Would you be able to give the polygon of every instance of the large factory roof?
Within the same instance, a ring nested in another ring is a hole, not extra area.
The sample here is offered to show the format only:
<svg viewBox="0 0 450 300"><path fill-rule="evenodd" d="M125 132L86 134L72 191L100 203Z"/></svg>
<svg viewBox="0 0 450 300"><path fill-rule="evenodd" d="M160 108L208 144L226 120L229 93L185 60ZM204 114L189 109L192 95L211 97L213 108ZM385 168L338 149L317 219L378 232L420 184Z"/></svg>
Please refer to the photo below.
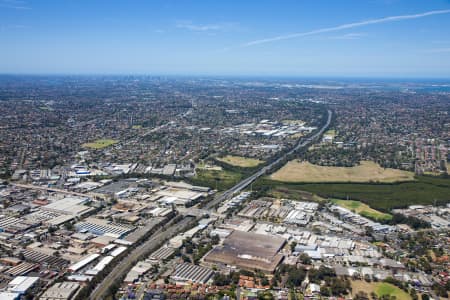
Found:
<svg viewBox="0 0 450 300"><path fill-rule="evenodd" d="M177 266L174 273L171 276L172 279L176 281L183 282L206 283L211 278L214 273L213 271L207 268L187 263L182 264Z"/></svg>
<svg viewBox="0 0 450 300"><path fill-rule="evenodd" d="M273 272L278 265L283 260L283 255L278 253L285 243L284 239L279 237L238 231L235 231L225 239L222 246L218 246L209 253L205 258L206 262L220 263L232 266L236 266L243 269L254 270L255 268L266 272Z"/></svg>

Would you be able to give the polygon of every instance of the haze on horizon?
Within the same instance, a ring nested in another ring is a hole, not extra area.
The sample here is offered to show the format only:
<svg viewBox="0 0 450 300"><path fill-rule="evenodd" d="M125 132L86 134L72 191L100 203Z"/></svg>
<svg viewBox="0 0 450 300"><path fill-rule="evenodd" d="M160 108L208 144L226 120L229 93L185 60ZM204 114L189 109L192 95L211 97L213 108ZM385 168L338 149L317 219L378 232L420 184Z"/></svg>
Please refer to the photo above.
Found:
<svg viewBox="0 0 450 300"><path fill-rule="evenodd" d="M0 0L0 73L11 74L138 74L221 75L391 77L450 78L450 1L438 0L368 0L268 1L205 1L177 0L171 1L75 0Z"/></svg>

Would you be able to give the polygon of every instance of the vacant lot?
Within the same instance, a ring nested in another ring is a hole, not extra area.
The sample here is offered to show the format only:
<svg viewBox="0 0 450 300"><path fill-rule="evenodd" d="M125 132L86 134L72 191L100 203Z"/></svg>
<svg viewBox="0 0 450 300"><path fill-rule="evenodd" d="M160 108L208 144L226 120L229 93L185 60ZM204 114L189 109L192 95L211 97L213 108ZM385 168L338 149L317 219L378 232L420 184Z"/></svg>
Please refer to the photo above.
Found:
<svg viewBox="0 0 450 300"><path fill-rule="evenodd" d="M221 158L217 158L217 160L221 161L233 166L242 167L246 168L255 167L264 162L264 161L257 159L238 156L227 155L227 156Z"/></svg>
<svg viewBox="0 0 450 300"><path fill-rule="evenodd" d="M397 300L412 300L409 294L397 287L391 284L382 282L373 282L369 283L364 281L358 281L352 281L352 296L356 295L360 290L368 294L370 299L370 294L373 292L377 294L378 297L385 295L395 296Z"/></svg>
<svg viewBox="0 0 450 300"><path fill-rule="evenodd" d="M340 206L348 209L352 211L366 217L377 220L388 220L392 219L392 215L380 212L359 201L349 200L343 200L335 199L331 201Z"/></svg>
<svg viewBox="0 0 450 300"><path fill-rule="evenodd" d="M83 144L82 146L86 148L97 149L102 149L117 143L118 142L117 140L109 139L101 139L88 143Z"/></svg>
<svg viewBox="0 0 450 300"><path fill-rule="evenodd" d="M279 170L270 176L270 179L279 181L290 182L382 182L387 183L405 181L410 181L414 180L414 174L411 172L393 169L386 169L382 168L376 163L368 161L363 161L360 165L353 167L330 167L314 165L308 162L301 162L297 160L294 160L289 162Z"/></svg>

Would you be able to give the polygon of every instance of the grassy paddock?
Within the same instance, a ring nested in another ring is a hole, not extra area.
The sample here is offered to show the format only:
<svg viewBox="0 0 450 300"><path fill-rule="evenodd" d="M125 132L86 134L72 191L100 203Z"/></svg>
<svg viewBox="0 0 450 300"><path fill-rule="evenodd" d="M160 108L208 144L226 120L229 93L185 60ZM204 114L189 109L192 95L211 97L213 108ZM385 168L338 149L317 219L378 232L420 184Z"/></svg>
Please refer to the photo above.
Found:
<svg viewBox="0 0 450 300"><path fill-rule="evenodd" d="M361 291L365 292L370 296L373 291L379 297L384 295L395 296L397 300L411 300L410 295L401 289L391 284L382 282L373 282L369 283L364 281L356 280L358 281L352 281L352 293L354 297L357 293Z"/></svg>
<svg viewBox="0 0 450 300"><path fill-rule="evenodd" d="M359 214L366 217L377 220L388 220L392 219L392 215L385 213L383 213L377 210L370 208L368 205L361 202L360 201L348 200L333 199L332 202L342 207L346 208Z"/></svg>
<svg viewBox="0 0 450 300"><path fill-rule="evenodd" d="M82 146L85 148L98 149L102 149L108 147L117 143L119 141L112 139L99 139L92 142L83 144Z"/></svg>
<svg viewBox="0 0 450 300"><path fill-rule="evenodd" d="M265 190L265 194L277 194L277 196L295 199L295 195L300 195L302 191L307 191L325 198L344 199L348 198L361 201L367 204L372 208L386 212L393 208L399 208L417 204L427 205L436 203L441 204L450 203L450 179L424 176L417 176L416 181L410 182L383 184L355 183L294 183L274 181L267 178L263 178L257 181L252 187Z"/></svg>
<svg viewBox="0 0 450 300"><path fill-rule="evenodd" d="M219 158L216 158L217 160L228 164L234 166L246 168L250 168L255 167L259 165L264 162L264 161L257 159L244 157L238 156L227 155L227 156Z"/></svg>
<svg viewBox="0 0 450 300"><path fill-rule="evenodd" d="M352 167L332 167L315 165L308 162L301 162L297 160L292 160L270 176L270 179L285 182L388 182L386 183L405 181L414 181L414 173L395 169L383 168L371 161L362 161L360 165Z"/></svg>
<svg viewBox="0 0 450 300"><path fill-rule="evenodd" d="M225 190L231 187L241 180L243 175L239 173L227 170L223 170L219 171L218 170L214 170L196 169L196 176L190 179L191 182L197 185L212 187L210 188L221 190L219 191Z"/></svg>

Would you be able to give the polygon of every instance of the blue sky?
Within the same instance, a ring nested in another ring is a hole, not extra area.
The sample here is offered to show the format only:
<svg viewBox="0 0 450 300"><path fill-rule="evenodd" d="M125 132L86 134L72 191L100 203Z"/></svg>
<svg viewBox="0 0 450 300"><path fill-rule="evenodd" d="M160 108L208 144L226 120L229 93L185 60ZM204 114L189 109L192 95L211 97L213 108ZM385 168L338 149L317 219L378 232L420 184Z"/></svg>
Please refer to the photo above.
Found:
<svg viewBox="0 0 450 300"><path fill-rule="evenodd" d="M204 75L316 76L407 77L450 77L450 0L262 0L248 1L132 0L0 0L0 73L159 74Z"/></svg>

